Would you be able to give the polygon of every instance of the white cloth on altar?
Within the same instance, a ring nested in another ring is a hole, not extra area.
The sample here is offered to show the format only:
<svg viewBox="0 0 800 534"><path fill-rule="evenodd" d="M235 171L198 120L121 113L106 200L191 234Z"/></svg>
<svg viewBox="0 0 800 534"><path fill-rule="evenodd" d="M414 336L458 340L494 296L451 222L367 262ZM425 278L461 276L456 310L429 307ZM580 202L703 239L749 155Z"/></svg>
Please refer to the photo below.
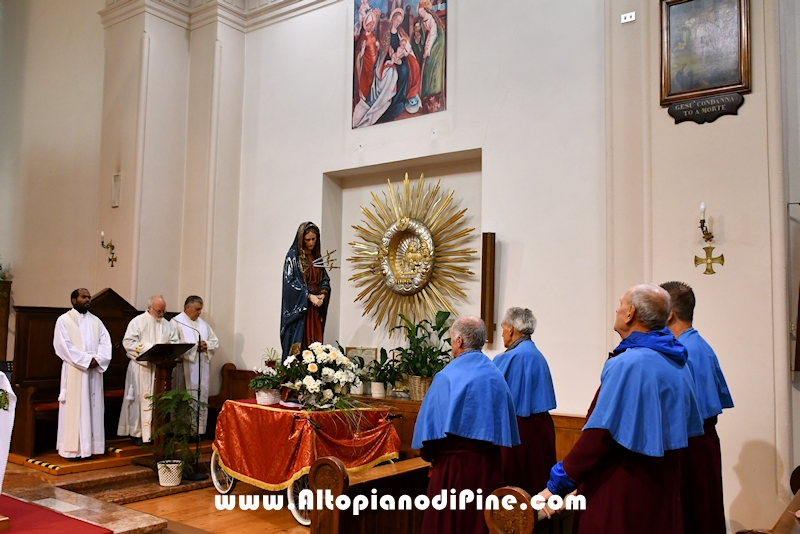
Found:
<svg viewBox="0 0 800 534"><path fill-rule="evenodd" d="M198 358L196 344L190 350L183 354L182 373L186 389L197 399L198 374L202 380L200 387L200 402L207 402L209 391L209 375L210 369L209 362L213 356L212 352L218 348L219 342L217 337L209 325L203 319L198 317L197 321L193 321L183 312L171 320L181 342L190 343L197 343L199 330L200 338L207 343L207 351L202 353L202 357ZM200 415L200 434L205 434L207 419L207 408L202 408Z"/></svg>
<svg viewBox="0 0 800 534"><path fill-rule="evenodd" d="M7 409L0 409L0 492L2 492L3 481L6 468L12 432L13 431L16 402L16 396L12 389L11 385L4 372L0 372L0 390L5 391L8 397L8 405Z"/></svg>
<svg viewBox="0 0 800 534"><path fill-rule="evenodd" d="M56 322L53 344L55 352L63 361L62 365L59 400L57 447L60 456L67 458L84 457L105 453L105 436L103 375L112 360L112 348L110 335L100 319L90 313L82 314L73 309L59 317ZM74 390L69 386L68 373L75 373L78 377ZM67 404L74 399L76 403L75 411L71 414ZM89 369L92 359L97 361L99 367ZM72 440L68 434L71 430L74 435Z"/></svg>
<svg viewBox="0 0 800 534"><path fill-rule="evenodd" d="M146 397L153 395L155 376L155 365L147 362L139 362L135 359L155 345L161 343L178 343L178 337L170 322L162 318L158 319L146 312L132 319L128 326L122 343L130 360L126 375L124 395L117 433L121 436L140 437L145 443L152 440L152 418L151 403Z"/></svg>

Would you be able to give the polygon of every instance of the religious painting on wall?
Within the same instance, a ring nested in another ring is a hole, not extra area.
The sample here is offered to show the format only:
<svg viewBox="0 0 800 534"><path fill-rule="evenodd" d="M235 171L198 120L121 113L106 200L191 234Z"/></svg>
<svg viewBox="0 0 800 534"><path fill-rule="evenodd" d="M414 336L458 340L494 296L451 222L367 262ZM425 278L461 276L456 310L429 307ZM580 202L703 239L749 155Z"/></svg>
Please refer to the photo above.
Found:
<svg viewBox="0 0 800 534"><path fill-rule="evenodd" d="M352 125L353 129L444 111L446 107L446 67L447 11L453 0L355 0L352 113Z"/></svg>
<svg viewBox="0 0 800 534"><path fill-rule="evenodd" d="M748 93L750 89L749 0L661 0L662 70L661 105L666 106L674 102L733 92Z"/></svg>

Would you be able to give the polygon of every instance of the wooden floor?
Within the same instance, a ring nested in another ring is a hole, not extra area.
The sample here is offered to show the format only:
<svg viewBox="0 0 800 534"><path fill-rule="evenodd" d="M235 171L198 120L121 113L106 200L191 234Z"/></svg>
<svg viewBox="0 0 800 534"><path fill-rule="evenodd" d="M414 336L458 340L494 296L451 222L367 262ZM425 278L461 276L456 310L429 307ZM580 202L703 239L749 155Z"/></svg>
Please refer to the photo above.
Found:
<svg viewBox="0 0 800 534"><path fill-rule="evenodd" d="M126 507L217 534L238 534L242 533L275 534L308 534L309 529L298 524L286 508L279 511L268 511L263 509L246 511L239 510L238 506L233 510L217 510L215 504L216 489L208 488L129 504ZM238 481L233 495L250 494L266 495L270 493Z"/></svg>

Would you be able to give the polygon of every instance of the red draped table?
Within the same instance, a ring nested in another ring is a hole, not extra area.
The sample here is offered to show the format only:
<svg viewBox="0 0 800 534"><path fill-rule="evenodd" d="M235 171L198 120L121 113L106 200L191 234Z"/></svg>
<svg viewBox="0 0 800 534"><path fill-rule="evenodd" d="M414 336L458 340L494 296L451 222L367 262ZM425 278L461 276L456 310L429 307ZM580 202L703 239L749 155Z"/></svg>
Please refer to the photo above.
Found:
<svg viewBox="0 0 800 534"><path fill-rule="evenodd" d="M293 482L308 473L313 462L320 457L333 456L341 460L350 473L370 468L378 464L398 457L400 440L388 416L390 410L373 407L366 407L345 411L304 411L282 407L278 405L264 406L256 404L254 400L228 400L224 404L217 420L216 438L213 444L223 470L236 479L269 491L278 491L291 486Z"/></svg>

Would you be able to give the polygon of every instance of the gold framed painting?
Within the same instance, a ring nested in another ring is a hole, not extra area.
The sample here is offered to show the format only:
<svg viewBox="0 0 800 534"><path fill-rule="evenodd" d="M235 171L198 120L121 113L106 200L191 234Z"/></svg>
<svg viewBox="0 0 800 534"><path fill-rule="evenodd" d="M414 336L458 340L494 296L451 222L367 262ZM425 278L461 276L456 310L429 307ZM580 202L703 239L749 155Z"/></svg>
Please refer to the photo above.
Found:
<svg viewBox="0 0 800 534"><path fill-rule="evenodd" d="M751 90L749 17L749 0L661 0L661 106L667 106L675 102L732 92L747 93Z"/></svg>

